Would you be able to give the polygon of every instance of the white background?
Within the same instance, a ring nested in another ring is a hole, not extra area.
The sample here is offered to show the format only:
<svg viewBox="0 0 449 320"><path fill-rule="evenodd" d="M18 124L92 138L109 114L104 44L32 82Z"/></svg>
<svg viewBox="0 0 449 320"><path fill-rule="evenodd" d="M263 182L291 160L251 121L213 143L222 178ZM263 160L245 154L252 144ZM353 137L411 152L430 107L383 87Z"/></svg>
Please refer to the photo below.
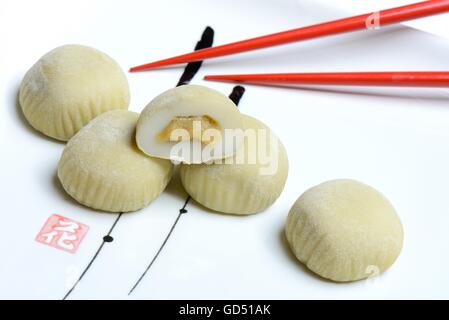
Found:
<svg viewBox="0 0 449 320"><path fill-rule="evenodd" d="M130 297L127 293L156 252L183 204L186 195L176 178L164 194L140 212L123 215L112 234L115 240L107 244L70 299L123 298L255 298L279 299L330 298L449 298L449 204L449 89L315 88L303 90L246 86L247 90L240 104L241 111L265 121L280 137L289 152L290 172L286 187L278 201L268 211L249 217L235 217L213 213L192 201L164 250L141 284ZM298 0L258 1L2 1L0 12L0 103L1 174L0 185L0 298L40 298L61 299L94 254L116 217L112 214L99 213L79 205L64 194L55 176L57 164L64 144L45 137L31 129L24 119L16 102L17 90L24 73L39 57L56 46L68 43L78 43L96 47L116 59L123 68L190 51L208 24L215 29L215 45L337 18L412 1L314 1ZM291 254L283 239L282 232L288 210L299 195L311 186L333 178L354 178L369 184L383 192L394 204L404 225L405 241L402 253L392 268L373 281L339 284L325 281L308 272ZM207 83L201 80L205 74L266 72L402 70L449 70L449 40L402 26L342 35L212 60L204 64L193 83L206 84L227 94L233 89L231 84ZM34 238L47 218L54 212L89 225L90 229L76 254L70 254L35 242ZM154 96L176 84L183 68L169 69L128 75L131 89L131 110L140 111ZM413 26L448 37L449 27L447 15L414 22Z"/></svg>

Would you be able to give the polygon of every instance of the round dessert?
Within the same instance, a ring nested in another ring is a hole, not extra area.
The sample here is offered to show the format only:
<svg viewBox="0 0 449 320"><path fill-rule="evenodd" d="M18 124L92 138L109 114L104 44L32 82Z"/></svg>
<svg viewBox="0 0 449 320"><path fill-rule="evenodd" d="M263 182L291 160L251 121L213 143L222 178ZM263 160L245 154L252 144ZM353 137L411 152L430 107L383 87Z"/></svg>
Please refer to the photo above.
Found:
<svg viewBox="0 0 449 320"><path fill-rule="evenodd" d="M311 188L301 195L290 210L285 229L286 237L295 256L311 270L322 277L339 282L353 281L366 278L374 274L379 274L391 266L399 255L403 242L403 230L401 222L395 210L388 200L380 193L371 187L356 181L343 179L326 182Z"/></svg>
<svg viewBox="0 0 449 320"><path fill-rule="evenodd" d="M117 63L107 55L95 49L79 45L64 45L51 51L38 60L25 75L20 87L19 100L24 116L32 127L50 137L64 141L68 140L93 118L106 111L117 109L127 109L129 102L129 90L126 76Z"/></svg>
<svg viewBox="0 0 449 320"><path fill-rule="evenodd" d="M124 110L115 110L104 113L93 120L76 134L67 144L64 150L58 166L58 176L66 192L78 202L92 208L112 212L125 212L138 210L146 206L164 190L172 175L173 164L167 160L148 157L139 150L135 143L135 128L138 117L137 113Z"/></svg>
<svg viewBox="0 0 449 320"><path fill-rule="evenodd" d="M219 212L240 215L246 215L260 212L272 205L282 192L288 175L288 161L286 151L281 142L268 127L261 122L247 115L241 115L243 122L244 134L243 147L232 157L217 161L211 164L181 164L180 175L183 186L190 196L196 201L208 208Z"/></svg>

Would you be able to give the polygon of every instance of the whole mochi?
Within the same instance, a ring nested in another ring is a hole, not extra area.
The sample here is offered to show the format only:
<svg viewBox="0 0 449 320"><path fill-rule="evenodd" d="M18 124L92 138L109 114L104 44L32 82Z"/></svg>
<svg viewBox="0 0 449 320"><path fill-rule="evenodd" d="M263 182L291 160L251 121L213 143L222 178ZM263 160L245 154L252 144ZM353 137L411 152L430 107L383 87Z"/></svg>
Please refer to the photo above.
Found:
<svg viewBox="0 0 449 320"><path fill-rule="evenodd" d="M139 210L146 206L158 196L164 190L171 178L173 170L173 164L168 160L149 157L141 152L137 147L135 141L135 128L139 114L126 110L112 110L98 116L83 128L69 141L65 147L58 165L58 177L65 191L78 202L94 209L111 212L126 212Z"/></svg>
<svg viewBox="0 0 449 320"><path fill-rule="evenodd" d="M288 159L286 150L279 138L262 122L252 117L242 114L244 129L255 133L255 140L251 141L245 138L241 151L243 161L238 161L240 153L216 163L210 164L182 164L180 170L181 181L186 191L195 201L212 210L223 213L239 215L247 215L262 212L272 205L278 198L283 190L288 176ZM271 155L270 161L262 161L260 155L264 151ZM265 132L265 136L260 133Z"/></svg>
<svg viewBox="0 0 449 320"><path fill-rule="evenodd" d="M391 266L399 255L403 244L403 230L401 222L394 208L386 198L376 190L369 186L354 180L341 179L325 182L309 189L301 195L290 210L285 229L286 237L295 256L311 270L322 277L339 282L355 281L379 274Z"/></svg>
<svg viewBox="0 0 449 320"><path fill-rule="evenodd" d="M127 109L129 104L129 89L126 77L119 65L110 57L96 49L80 45L65 45L54 49L46 54L37 61L25 75L22 81L19 93L19 102L24 115L32 127L46 135L59 140L67 141L94 117L106 111L117 109Z"/></svg>

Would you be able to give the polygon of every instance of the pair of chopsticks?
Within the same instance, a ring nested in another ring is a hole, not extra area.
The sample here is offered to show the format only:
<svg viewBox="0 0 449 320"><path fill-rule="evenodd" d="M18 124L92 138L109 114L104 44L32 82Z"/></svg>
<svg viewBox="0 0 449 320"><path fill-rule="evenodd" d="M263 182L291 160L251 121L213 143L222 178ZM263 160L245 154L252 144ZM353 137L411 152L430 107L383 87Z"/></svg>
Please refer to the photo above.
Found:
<svg viewBox="0 0 449 320"><path fill-rule="evenodd" d="M299 41L348 32L382 26L442 13L449 11L449 0L431 0L394 8L313 25L236 42L200 50L166 59L132 67L129 72L142 71L177 64L203 60L263 48ZM259 84L303 84L326 85L404 86L435 87L449 87L449 72L375 72L309 73L263 74L215 75L204 76L206 80L250 83Z"/></svg>

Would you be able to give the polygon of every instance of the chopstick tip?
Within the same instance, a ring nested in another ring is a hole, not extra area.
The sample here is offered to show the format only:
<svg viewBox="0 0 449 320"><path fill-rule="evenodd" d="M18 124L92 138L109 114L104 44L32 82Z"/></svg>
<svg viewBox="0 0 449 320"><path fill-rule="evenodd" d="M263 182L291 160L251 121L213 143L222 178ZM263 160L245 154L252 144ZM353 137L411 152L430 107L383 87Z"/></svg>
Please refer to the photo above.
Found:
<svg viewBox="0 0 449 320"><path fill-rule="evenodd" d="M147 64L135 66L130 68L129 71L129 72L133 72L146 71L157 68L161 66L164 66L164 64L161 64L157 62L153 62Z"/></svg>

